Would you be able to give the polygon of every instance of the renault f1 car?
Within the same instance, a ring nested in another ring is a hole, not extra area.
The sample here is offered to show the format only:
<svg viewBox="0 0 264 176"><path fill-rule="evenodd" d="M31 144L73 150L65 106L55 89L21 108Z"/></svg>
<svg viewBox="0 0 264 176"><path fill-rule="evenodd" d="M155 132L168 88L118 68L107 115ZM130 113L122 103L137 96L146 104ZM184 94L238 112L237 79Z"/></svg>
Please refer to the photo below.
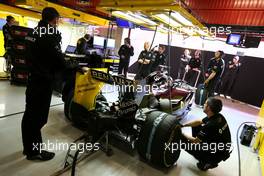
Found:
<svg viewBox="0 0 264 176"><path fill-rule="evenodd" d="M102 150L110 155L110 151L108 145L109 142L114 145L118 143L128 144L131 151L136 151L143 160L158 168L169 168L173 166L179 158L180 150L174 151L166 150L166 146L179 142L181 134L181 129L179 119L187 113L178 113L181 111L188 111L187 107L193 92L187 89L179 88L183 85L179 85L174 84L173 90L176 97L167 97L171 90L167 89L165 92L158 92L151 94L144 95L139 103L136 102L137 93L134 88L136 82L119 76L113 76L107 73L105 69L88 69L85 71L77 71L75 79L65 84L63 95L63 99L65 103L64 111L67 118L73 122L73 124L85 131L88 137L81 137L92 142L100 141ZM100 93L105 83L122 87L126 87L119 97L118 102L109 103L105 97ZM69 150L65 162L65 168L72 166L73 170L78 159L78 150L76 155L71 155ZM75 156L72 165L67 160L71 156Z"/></svg>

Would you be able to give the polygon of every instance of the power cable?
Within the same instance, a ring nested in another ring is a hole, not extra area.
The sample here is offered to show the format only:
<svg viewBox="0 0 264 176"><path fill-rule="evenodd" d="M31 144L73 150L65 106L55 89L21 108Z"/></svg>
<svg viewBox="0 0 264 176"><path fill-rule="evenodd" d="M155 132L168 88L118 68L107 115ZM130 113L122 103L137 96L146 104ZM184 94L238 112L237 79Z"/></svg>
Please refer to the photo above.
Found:
<svg viewBox="0 0 264 176"><path fill-rule="evenodd" d="M238 167L239 165L238 170L238 175L241 176L241 157L240 153L239 138L239 132L242 126L246 124L252 124L256 125L256 122L242 122L244 123L240 124L239 128L238 128L236 136L237 138L237 145L238 159Z"/></svg>
<svg viewBox="0 0 264 176"><path fill-rule="evenodd" d="M2 116L0 116L0 120L2 118L6 118L7 117L16 115L24 113L26 111L20 111L22 112L18 112L9 114ZM56 104L49 106L52 107L59 106L65 104L63 103L58 103L60 104Z"/></svg>

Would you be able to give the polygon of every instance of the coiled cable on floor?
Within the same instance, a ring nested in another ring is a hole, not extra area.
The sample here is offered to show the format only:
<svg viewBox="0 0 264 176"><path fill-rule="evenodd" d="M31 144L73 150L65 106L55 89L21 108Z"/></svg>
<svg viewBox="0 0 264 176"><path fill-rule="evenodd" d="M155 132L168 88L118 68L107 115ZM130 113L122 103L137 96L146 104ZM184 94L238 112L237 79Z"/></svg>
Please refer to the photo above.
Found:
<svg viewBox="0 0 264 176"><path fill-rule="evenodd" d="M26 111L21 111L19 112L13 113L2 116L0 116L0 120L2 118L6 118L7 117L16 115L24 113ZM49 106L52 107L59 106L65 104L63 103L58 103L60 104L56 104Z"/></svg>
<svg viewBox="0 0 264 176"><path fill-rule="evenodd" d="M237 131L236 138L237 136L237 145L238 159L238 167L239 165L238 169L240 170L238 170L239 174L237 175L241 176L241 159L239 141L239 133L242 126L246 124L252 124L256 125L256 122L244 122L242 123L241 123Z"/></svg>

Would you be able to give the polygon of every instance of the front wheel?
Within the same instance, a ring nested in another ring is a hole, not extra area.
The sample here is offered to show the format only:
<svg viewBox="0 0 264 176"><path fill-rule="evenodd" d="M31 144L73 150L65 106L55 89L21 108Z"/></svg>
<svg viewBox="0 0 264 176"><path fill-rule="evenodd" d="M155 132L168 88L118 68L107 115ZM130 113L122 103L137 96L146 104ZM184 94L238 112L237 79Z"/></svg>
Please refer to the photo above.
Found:
<svg viewBox="0 0 264 176"><path fill-rule="evenodd" d="M71 90L68 95L65 101L64 108L64 113L67 119L71 121L72 121L72 116L71 118L70 110L73 100L74 94L74 90Z"/></svg>

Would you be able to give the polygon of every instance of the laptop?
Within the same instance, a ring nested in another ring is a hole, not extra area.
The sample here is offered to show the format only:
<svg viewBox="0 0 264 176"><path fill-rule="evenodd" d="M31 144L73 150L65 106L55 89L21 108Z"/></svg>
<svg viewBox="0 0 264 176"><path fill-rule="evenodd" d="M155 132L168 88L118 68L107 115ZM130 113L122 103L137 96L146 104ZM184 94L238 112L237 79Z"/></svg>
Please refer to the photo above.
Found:
<svg viewBox="0 0 264 176"><path fill-rule="evenodd" d="M74 54L76 49L76 47L71 45L68 45L65 51L65 53L70 54Z"/></svg>

